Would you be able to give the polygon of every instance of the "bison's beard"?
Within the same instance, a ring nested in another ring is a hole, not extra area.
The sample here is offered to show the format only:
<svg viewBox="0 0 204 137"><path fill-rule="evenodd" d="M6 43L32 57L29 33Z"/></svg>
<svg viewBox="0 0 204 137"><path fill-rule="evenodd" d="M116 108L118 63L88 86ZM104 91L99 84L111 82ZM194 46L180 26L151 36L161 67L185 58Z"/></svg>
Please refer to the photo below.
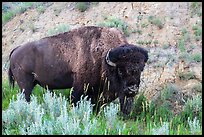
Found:
<svg viewBox="0 0 204 137"><path fill-rule="evenodd" d="M135 97L129 97L122 95L119 96L120 104L120 109L123 114L128 115L129 115L133 108L134 98Z"/></svg>

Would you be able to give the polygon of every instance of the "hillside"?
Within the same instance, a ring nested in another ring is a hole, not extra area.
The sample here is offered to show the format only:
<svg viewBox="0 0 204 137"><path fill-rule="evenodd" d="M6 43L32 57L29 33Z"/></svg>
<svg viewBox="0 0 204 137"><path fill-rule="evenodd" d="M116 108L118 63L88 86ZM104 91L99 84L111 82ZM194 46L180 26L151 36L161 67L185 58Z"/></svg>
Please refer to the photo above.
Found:
<svg viewBox="0 0 204 137"><path fill-rule="evenodd" d="M146 48L149 52L149 61L148 61L142 76L142 81L140 89L140 92L144 92L149 100L156 101L163 91L169 88L174 90L169 90L172 94L169 103L173 106L172 110L175 114L179 112L187 98L190 98L195 95L202 93L202 3L190 2L179 2L175 3L169 2L162 3L152 2L103 2L87 3L87 5L78 5L78 3L72 2L55 2L53 3L41 3L37 6L33 6L22 13L19 13L9 21L2 25L2 55L3 77L5 76L8 64L8 57L11 50L19 45L61 32L82 26L95 25L115 26L121 27L124 32L127 36L128 42ZM15 9L15 6L10 3L2 3L10 9ZM85 7L85 11L80 11L83 7Z"/></svg>

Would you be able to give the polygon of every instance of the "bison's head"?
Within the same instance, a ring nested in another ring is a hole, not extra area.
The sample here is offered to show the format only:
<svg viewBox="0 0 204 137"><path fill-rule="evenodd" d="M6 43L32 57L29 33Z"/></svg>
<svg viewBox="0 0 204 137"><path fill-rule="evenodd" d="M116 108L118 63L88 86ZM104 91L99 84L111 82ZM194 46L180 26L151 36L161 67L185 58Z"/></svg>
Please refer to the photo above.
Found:
<svg viewBox="0 0 204 137"><path fill-rule="evenodd" d="M121 89L120 90L118 94L120 100L122 113L123 112L127 114L129 114L130 113L133 102L133 97L137 94L139 89L141 72L143 71L146 61L147 63L148 57L148 52L144 49L140 47L138 47L134 45L127 44L116 48L109 50L106 56L106 61L109 66L110 67L114 67L116 77Z"/></svg>

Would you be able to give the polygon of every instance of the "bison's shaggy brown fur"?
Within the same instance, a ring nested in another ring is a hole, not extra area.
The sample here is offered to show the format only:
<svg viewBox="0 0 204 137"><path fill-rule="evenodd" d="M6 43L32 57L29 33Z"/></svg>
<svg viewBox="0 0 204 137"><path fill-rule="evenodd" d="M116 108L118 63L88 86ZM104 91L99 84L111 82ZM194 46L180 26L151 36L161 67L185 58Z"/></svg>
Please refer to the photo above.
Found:
<svg viewBox="0 0 204 137"><path fill-rule="evenodd" d="M24 90L25 96L27 101L30 101L30 95L35 85L38 84L49 89L61 89L73 87L72 100L75 104L79 100L81 95L85 94L91 97L92 103L98 104L100 106L105 103L113 100L119 97L121 104L121 111L126 112L124 102L125 97L131 98L137 93L131 93L139 89L140 74L144 67L144 65L148 58L147 51L136 46L128 44L122 32L114 28L107 28L91 26L87 26L54 36L44 38L37 41L31 42L19 47L11 52L9 74L11 84L16 80L21 90ZM88 86L87 92L84 91L84 86ZM130 75L128 71L132 71Z"/></svg>

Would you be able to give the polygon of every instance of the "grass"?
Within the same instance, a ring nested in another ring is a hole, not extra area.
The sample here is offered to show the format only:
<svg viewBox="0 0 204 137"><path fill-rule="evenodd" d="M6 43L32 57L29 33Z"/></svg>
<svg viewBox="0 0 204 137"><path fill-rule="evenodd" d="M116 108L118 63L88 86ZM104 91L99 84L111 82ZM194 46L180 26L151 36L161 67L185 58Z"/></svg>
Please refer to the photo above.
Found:
<svg viewBox="0 0 204 137"><path fill-rule="evenodd" d="M31 22L28 24L28 26L33 34L35 31L36 33L37 29L34 24L35 23Z"/></svg>
<svg viewBox="0 0 204 137"><path fill-rule="evenodd" d="M143 22L141 25L142 28L147 28L149 24L147 22Z"/></svg>
<svg viewBox="0 0 204 137"><path fill-rule="evenodd" d="M195 77L193 72L191 71L187 72L179 72L178 75L181 80L189 80L194 78Z"/></svg>
<svg viewBox="0 0 204 137"><path fill-rule="evenodd" d="M182 52L179 56L179 60L180 59L188 63L194 63L192 62L197 63L203 62L202 61L202 54L200 53L196 53L192 54L188 53L185 51L186 52Z"/></svg>
<svg viewBox="0 0 204 137"><path fill-rule="evenodd" d="M61 8L54 8L54 14L55 16L59 16L59 15L62 10Z"/></svg>
<svg viewBox="0 0 204 137"><path fill-rule="evenodd" d="M189 53L185 52L184 52L179 55L179 59L189 63L192 62L192 59Z"/></svg>
<svg viewBox="0 0 204 137"><path fill-rule="evenodd" d="M111 103L105 107L101 113L97 115L92 112L92 107L89 100L86 100L86 97L79 102L77 107L74 107L69 104L69 99L70 89L66 90L60 90L56 91L52 94L38 86L35 88L31 97L31 103L27 104L25 101L24 96L19 95L17 85L14 90L10 90L8 86L8 81L4 78L2 85L3 92L2 93L2 106L3 110L2 115L2 134L68 134L76 134L121 135L152 135L158 134L177 135L175 134L187 135L196 134L200 136L202 127L201 123L202 121L202 100L200 96L196 96L186 102L184 109L179 115L173 115L169 108L167 100L171 98L173 93L179 90L173 85L168 85L162 90L161 101L149 102L143 94L138 95L135 99L133 110L129 117L124 117L118 113L119 111L119 105Z"/></svg>
<svg viewBox="0 0 204 137"><path fill-rule="evenodd" d="M41 5L37 7L37 11L41 14L45 12L46 8L44 5Z"/></svg>
<svg viewBox="0 0 204 137"><path fill-rule="evenodd" d="M50 36L57 35L57 34L66 32L70 30L70 26L66 24L59 24L59 25L52 29L48 30L48 31L47 35Z"/></svg>
<svg viewBox="0 0 204 137"><path fill-rule="evenodd" d="M170 47L170 45L168 43L164 43L162 47L164 49L166 49Z"/></svg>
<svg viewBox="0 0 204 137"><path fill-rule="evenodd" d="M144 44L149 45L152 43L152 40L148 40L144 41L143 40L139 40L138 39L137 44L144 45Z"/></svg>
<svg viewBox="0 0 204 137"><path fill-rule="evenodd" d="M200 83L195 84L192 89L197 92L200 92L201 94L202 90L202 83L198 82Z"/></svg>
<svg viewBox="0 0 204 137"><path fill-rule="evenodd" d="M192 55L192 59L196 62L201 62L202 60L202 54L200 53L196 53Z"/></svg>
<svg viewBox="0 0 204 137"><path fill-rule="evenodd" d="M184 39L180 39L178 43L178 47L181 53L186 51L185 44L185 43Z"/></svg>
<svg viewBox="0 0 204 137"><path fill-rule="evenodd" d="M20 2L16 4L14 5L16 5L13 10L7 10L6 12L2 13L2 25L3 25L5 24L18 14L20 14L24 12L28 9L34 5L34 2Z"/></svg>
<svg viewBox="0 0 204 137"><path fill-rule="evenodd" d="M4 7L2 15L2 25L4 25L18 14L21 14L27 11L28 9L35 8L40 14L45 12L47 6L45 6L47 5L43 3L45 2L11 2L12 8L10 9L3 4L2 6Z"/></svg>
<svg viewBox="0 0 204 137"><path fill-rule="evenodd" d="M198 26L200 25L195 24L192 26L192 30L194 31L194 37L196 41L197 41L201 40L202 36L202 27Z"/></svg>
<svg viewBox="0 0 204 137"><path fill-rule="evenodd" d="M118 18L111 16L107 16L109 17L104 17L104 22L99 23L98 25L101 26L110 27L110 28L114 27L119 29L127 36L129 36L130 31L129 33L129 27L127 23Z"/></svg>
<svg viewBox="0 0 204 137"><path fill-rule="evenodd" d="M190 8L191 10L191 17L194 17L192 16L197 15L199 17L203 16L202 15L202 5L198 2L191 2Z"/></svg>
<svg viewBox="0 0 204 137"><path fill-rule="evenodd" d="M87 2L77 2L75 6L75 8L81 12L82 12L86 11L89 7L89 4L91 3Z"/></svg>
<svg viewBox="0 0 204 137"><path fill-rule="evenodd" d="M156 45L160 42L157 40L155 40L153 41L154 45Z"/></svg>
<svg viewBox="0 0 204 137"><path fill-rule="evenodd" d="M160 29L162 29L164 25L161 20L161 19L155 16L150 16L149 15L148 20L151 24L155 25Z"/></svg>

